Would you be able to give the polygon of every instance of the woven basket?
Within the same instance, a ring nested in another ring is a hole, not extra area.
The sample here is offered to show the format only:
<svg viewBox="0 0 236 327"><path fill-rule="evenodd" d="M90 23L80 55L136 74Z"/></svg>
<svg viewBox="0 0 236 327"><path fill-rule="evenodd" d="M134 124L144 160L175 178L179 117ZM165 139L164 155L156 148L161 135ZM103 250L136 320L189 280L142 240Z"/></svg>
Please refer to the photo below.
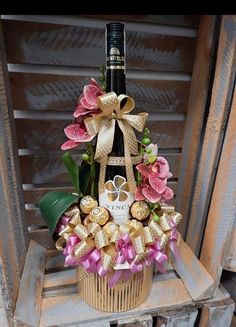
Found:
<svg viewBox="0 0 236 327"><path fill-rule="evenodd" d="M109 274L102 278L100 278L98 274L92 274L88 277L78 282L79 292L80 296L86 303L95 308L103 311L112 312L117 312L129 310L136 307L144 302L148 296L150 292L152 284L153 271L153 267L147 267L141 272L132 274L132 275L129 281L124 283L121 279L114 287L110 288L108 286L108 281L111 277ZM77 269L77 277L80 272L78 267Z"/></svg>

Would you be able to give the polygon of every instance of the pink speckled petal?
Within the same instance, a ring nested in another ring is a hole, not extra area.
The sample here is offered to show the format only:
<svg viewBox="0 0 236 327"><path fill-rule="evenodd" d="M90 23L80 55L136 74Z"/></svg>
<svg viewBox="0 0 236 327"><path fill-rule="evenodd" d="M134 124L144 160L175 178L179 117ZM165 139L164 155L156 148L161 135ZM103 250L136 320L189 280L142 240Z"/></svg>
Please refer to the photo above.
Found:
<svg viewBox="0 0 236 327"><path fill-rule="evenodd" d="M75 110L74 114L73 114L76 118L80 116L85 115L91 112L92 111L86 108L81 105L78 105Z"/></svg>
<svg viewBox="0 0 236 327"><path fill-rule="evenodd" d="M66 141L64 144L61 145L61 150L68 150L76 147L79 146L80 143L79 142L75 142L71 140Z"/></svg>
<svg viewBox="0 0 236 327"><path fill-rule="evenodd" d="M140 173L142 176L147 177L148 177L148 176L150 172L150 165L144 164L145 163L141 163L137 165L136 168Z"/></svg>
<svg viewBox="0 0 236 327"><path fill-rule="evenodd" d="M162 196L155 191L152 187L147 185L142 188L142 194L144 195L146 199L152 203L154 203L158 202L161 198Z"/></svg>
<svg viewBox="0 0 236 327"><path fill-rule="evenodd" d="M151 186L156 192L160 194L164 192L166 188L166 184L165 181L157 177L160 175L157 173L151 173L148 178L149 180L149 182Z"/></svg>
<svg viewBox="0 0 236 327"><path fill-rule="evenodd" d="M80 102L81 105L86 108L91 110L95 108L97 108L96 104L92 104L91 106L90 102L89 104L85 97L81 97Z"/></svg>
<svg viewBox="0 0 236 327"><path fill-rule="evenodd" d="M94 85L87 85L85 86L84 87L84 96L88 104L94 106L95 109L97 107L97 103L96 100L98 96L102 95L101 89Z"/></svg>
<svg viewBox="0 0 236 327"><path fill-rule="evenodd" d="M162 193L162 197L166 200L169 200L173 198L174 197L174 193L172 189L168 187L167 186L163 194Z"/></svg>
<svg viewBox="0 0 236 327"><path fill-rule="evenodd" d="M74 141L77 142L88 142L92 140L95 136L95 135L90 136L86 131L85 129L81 128L81 125L77 124L71 124L65 128L64 131L66 135L69 139Z"/></svg>
<svg viewBox="0 0 236 327"><path fill-rule="evenodd" d="M169 165L167 160L163 157L158 157L157 159L157 163L159 167L159 177L162 178L167 178L167 176L169 172Z"/></svg>
<svg viewBox="0 0 236 327"><path fill-rule="evenodd" d="M139 186L136 191L135 194L135 200L138 201L145 200L145 198L143 194L142 193L142 186Z"/></svg>

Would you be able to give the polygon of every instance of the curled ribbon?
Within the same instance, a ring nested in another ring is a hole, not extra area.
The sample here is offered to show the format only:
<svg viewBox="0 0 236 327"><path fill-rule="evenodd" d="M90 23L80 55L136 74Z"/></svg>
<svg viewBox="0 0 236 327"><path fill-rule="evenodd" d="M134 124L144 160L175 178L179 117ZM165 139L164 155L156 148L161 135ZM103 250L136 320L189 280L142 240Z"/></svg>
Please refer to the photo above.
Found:
<svg viewBox="0 0 236 327"><path fill-rule="evenodd" d="M133 128L141 132L144 128L148 113L141 113L137 115L130 115L129 113L134 109L135 103L133 99L126 95L122 94L117 97L116 92L109 92L109 93L102 95L97 98L97 102L98 106L102 112L94 117L90 117L85 119L86 128L89 135L97 135L97 144L94 158L100 162L99 189L99 193L104 192L104 187L106 168L108 154L111 153L114 139L116 121L123 134L124 139L125 165L128 185L131 192L135 192L137 187L135 181L132 164L131 155L138 155L138 143ZM126 103L122 107L121 102L126 98Z"/></svg>
<svg viewBox="0 0 236 327"><path fill-rule="evenodd" d="M131 276L130 264L134 258L135 256L135 252L133 247L131 244L131 240L129 235L127 234L123 234L119 239L116 244L116 249L118 252L116 258L116 265L114 266L115 272L111 278L109 279L108 284L109 287L113 287L120 279L123 276L124 281L127 282ZM124 269L124 266L122 267L126 262L127 266L127 269Z"/></svg>
<svg viewBox="0 0 236 327"><path fill-rule="evenodd" d="M99 263L98 264L97 271L100 277L102 277L104 276L111 270L114 263L116 254L115 249L113 245L112 245L103 250L102 248L101 253L101 259Z"/></svg>
<svg viewBox="0 0 236 327"><path fill-rule="evenodd" d="M99 250L95 248L91 250L91 251L80 258L79 263L83 266L86 271L86 272L95 273L97 272L97 267L98 261L99 261L101 256Z"/></svg>
<svg viewBox="0 0 236 327"><path fill-rule="evenodd" d="M177 247L176 242L177 244L178 238L178 233L175 227L170 233L169 247L171 250L177 261L178 259L179 261L180 257Z"/></svg>
<svg viewBox="0 0 236 327"><path fill-rule="evenodd" d="M159 224L161 227L163 231L168 231L172 229L178 225L182 219L183 218L182 214L179 213L174 210L175 208L172 206L163 206L165 205L161 206L161 209L163 212L162 216L160 218Z"/></svg>
<svg viewBox="0 0 236 327"><path fill-rule="evenodd" d="M149 257L155 264L158 270L162 273L166 272L166 271L163 265L164 265L164 263L168 261L168 257L166 255L162 250L160 246L160 242L158 240L156 243L149 248Z"/></svg>
<svg viewBox="0 0 236 327"><path fill-rule="evenodd" d="M66 246L63 251L63 253L65 256L65 266L74 266L78 265L78 259L72 254L74 254L74 250L76 246L80 241L80 239L75 235L71 235L66 244Z"/></svg>

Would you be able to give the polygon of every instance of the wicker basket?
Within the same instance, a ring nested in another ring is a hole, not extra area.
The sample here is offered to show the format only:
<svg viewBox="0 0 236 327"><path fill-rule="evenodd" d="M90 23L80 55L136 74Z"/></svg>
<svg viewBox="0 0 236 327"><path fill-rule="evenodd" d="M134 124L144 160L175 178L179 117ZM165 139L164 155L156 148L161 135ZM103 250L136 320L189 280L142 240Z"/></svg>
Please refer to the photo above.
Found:
<svg viewBox="0 0 236 327"><path fill-rule="evenodd" d="M91 276L82 280L78 282L79 292L82 298L86 303L95 308L104 311L113 312L117 312L129 310L136 307L144 302L144 301L148 296L150 292L152 284L153 271L153 267L147 267L141 272L132 274L130 281L126 282L119 281L114 287L110 288L108 286L108 281L111 276L110 275L100 278L98 274L91 274ZM79 274L79 268L77 268L77 274Z"/></svg>

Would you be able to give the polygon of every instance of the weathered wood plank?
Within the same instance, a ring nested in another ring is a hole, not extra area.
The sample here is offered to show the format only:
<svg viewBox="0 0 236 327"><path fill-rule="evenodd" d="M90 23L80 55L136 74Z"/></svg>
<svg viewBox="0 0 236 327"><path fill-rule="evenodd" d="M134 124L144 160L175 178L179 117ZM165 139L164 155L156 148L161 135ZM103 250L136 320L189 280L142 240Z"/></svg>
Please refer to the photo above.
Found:
<svg viewBox="0 0 236 327"><path fill-rule="evenodd" d="M235 303L236 303L236 274L234 272L228 271L223 271L223 273L221 279L221 283L225 289L229 292L230 296ZM236 307L235 309L235 314L236 312Z"/></svg>
<svg viewBox="0 0 236 327"><path fill-rule="evenodd" d="M57 325L58 326L63 326L63 324L78 323L88 323L94 321L103 319L111 321L117 321L117 313L111 313L99 311L89 306L81 300L78 294L73 294L71 295L67 295L43 299L42 310L40 325L44 327ZM151 292L147 300L136 309L131 310L127 312L123 312L119 313L119 318L123 318L137 315L146 314L146 313L150 314L166 310L171 307L174 308L179 308L185 305L192 305L192 301L185 288L181 280L176 278L172 278L168 280L156 281L154 280ZM70 313L65 315L65 312Z"/></svg>
<svg viewBox="0 0 236 327"><path fill-rule="evenodd" d="M45 268L46 272L56 270L54 271L62 270L64 267L64 260L65 258L61 251L57 251L57 252L54 256L46 258L46 263Z"/></svg>
<svg viewBox="0 0 236 327"><path fill-rule="evenodd" d="M16 324L33 327L38 326L40 317L42 296L43 282L44 277L45 257L45 249L34 241L30 241L28 251L26 257L25 264L23 272L21 279L19 292L15 310L14 315L14 319Z"/></svg>
<svg viewBox="0 0 236 327"><path fill-rule="evenodd" d="M9 325L8 314L7 316L6 309L4 308L0 308L0 326L8 327Z"/></svg>
<svg viewBox="0 0 236 327"><path fill-rule="evenodd" d="M152 327L153 325L153 320L151 315L139 315L135 317L129 317L117 320L117 327Z"/></svg>
<svg viewBox="0 0 236 327"><path fill-rule="evenodd" d="M54 150L59 150L62 143L64 143L67 139L63 131L64 127L65 127L71 123L71 121L60 121L62 120L54 121L35 120L27 119L17 119L16 122L16 126L18 142L18 147L21 148L35 149ZM182 145L183 137L184 121L166 121L154 122L148 121L147 126L150 130L152 135L152 139L153 143L157 143L159 147L166 148L180 148Z"/></svg>
<svg viewBox="0 0 236 327"><path fill-rule="evenodd" d="M44 184L56 183L61 184L65 183L70 183L70 179L66 168L63 162L62 157L63 152L61 152L61 155L51 155L47 154L43 155L23 156L20 157L20 163L22 171L22 183L27 184L27 183L36 185L37 184ZM170 166L170 170L173 175L172 178L178 178L179 165L181 154L177 153L175 154L159 154L165 157L168 161ZM81 154L77 154L72 156L79 165L81 162Z"/></svg>
<svg viewBox="0 0 236 327"><path fill-rule="evenodd" d="M234 220L234 224L232 229L229 243L229 248L226 257L224 265L224 269L236 272L236 217Z"/></svg>
<svg viewBox="0 0 236 327"><path fill-rule="evenodd" d="M46 249L55 249L55 244L51 237L51 236L48 229L39 229L37 230L33 230L29 232L29 235L30 239L31 239L39 244Z"/></svg>
<svg viewBox="0 0 236 327"><path fill-rule="evenodd" d="M225 326L226 327L230 327L235 305L234 301L231 299L227 299L224 301L222 301L209 304L204 304L202 310L201 318L200 320L199 327L206 327L210 326L219 327Z"/></svg>
<svg viewBox="0 0 236 327"><path fill-rule="evenodd" d="M26 190L24 191L24 195L25 203L32 204L37 204L42 197L44 195L49 192L54 190L58 191L73 192L73 187L71 186L60 186L60 184L56 184L52 186L48 185L47 187L33 187L32 189ZM29 221L27 216L26 214L26 218L27 224L33 224L37 225L42 223L37 220L41 218L38 216L34 216L34 219L33 219L33 215L32 218L33 220L31 220Z"/></svg>
<svg viewBox="0 0 236 327"><path fill-rule="evenodd" d="M98 321L91 323L79 324L78 327L110 327L110 323L106 321Z"/></svg>
<svg viewBox="0 0 236 327"><path fill-rule="evenodd" d="M27 209L25 212L27 224L31 226L31 225L38 226L46 226L46 225L43 219L39 209L38 208L35 208L31 209Z"/></svg>
<svg viewBox="0 0 236 327"><path fill-rule="evenodd" d="M177 202L177 210L182 213L185 218L185 222L180 223L179 229L183 237L185 237L187 223L184 223L188 220L190 208L192 204L191 199L194 188L194 180L198 164L197 158L201 142L201 135L203 130L204 116L208 95L210 85L209 84L212 66L212 59L214 47L214 36L215 17L205 15L201 17L198 34L196 53L189 99L188 106L188 113L186 119L182 157L180 168L179 182L178 191L182 193ZM198 232L194 237L198 238ZM186 202L186 196L188 199Z"/></svg>
<svg viewBox="0 0 236 327"><path fill-rule="evenodd" d="M199 19L200 19L199 15L84 15L84 17L89 17L93 18L104 19L112 21L119 21L126 22L132 21L130 22L151 23L169 25L180 26L197 27L199 23Z"/></svg>
<svg viewBox="0 0 236 327"><path fill-rule="evenodd" d="M223 139L229 112L236 67L236 58L235 54L236 44L236 16L228 15L230 16L223 16L221 27L215 74L212 93L211 101L204 139L194 191L193 198L191 202L191 217L187 234L187 242L197 255L200 248L210 200L213 201L211 206L218 206L220 195L223 195L223 188L226 187L225 195L227 194L230 186L224 176L228 175L230 184L232 181L233 171L231 177L226 170L226 166L222 167L222 171L223 175L221 180L222 184L218 189L220 193L217 199L218 203L216 204L215 200L211 199L211 195ZM228 157L233 154L233 144L228 145ZM221 202L221 208L229 208L226 203ZM215 252L219 257L219 249L210 249ZM206 253L212 257L213 252L211 255L209 246ZM216 235L211 230L210 235L216 239ZM229 121L230 124L231 119L235 119L234 114ZM212 220L209 217L208 221ZM232 129L232 136L234 132Z"/></svg>
<svg viewBox="0 0 236 327"><path fill-rule="evenodd" d="M78 99L83 90L83 86L87 84L92 76L89 72L87 76L65 76L45 74L14 73L10 73L11 88L14 110L27 110L42 111L46 110L55 111L73 111L77 105ZM146 110L151 113L162 112L186 112L190 85L190 81L162 80L143 80L139 79L127 78L127 93L135 99L136 106L134 111L139 112ZM97 81L99 79L95 77Z"/></svg>
<svg viewBox="0 0 236 327"><path fill-rule="evenodd" d="M195 308L188 308L184 309L180 309L172 311L164 312L163 313L158 315L156 325L153 327L178 327L176 326L183 327L194 327L195 322L198 314L198 310Z"/></svg>
<svg viewBox="0 0 236 327"><path fill-rule="evenodd" d="M214 281L212 277L208 273L204 267L197 258L179 234L178 243L178 251L180 256L180 260L176 260L174 256L172 256L172 263L176 271L182 280L194 301L198 301L212 297L214 289Z"/></svg>
<svg viewBox="0 0 236 327"><path fill-rule="evenodd" d="M103 28L95 28L75 26L33 23L29 22L8 21L4 21L4 34L6 42L7 58L8 62L13 63L47 64L67 66L75 66L98 67L105 62L105 23ZM172 71L191 72L193 66L195 47L195 39L187 37L173 36L144 33L140 31L137 32L126 30L127 56L127 69L137 69L165 71Z"/></svg>
<svg viewBox="0 0 236 327"><path fill-rule="evenodd" d="M46 289L52 288L61 287L73 284L77 283L76 282L76 273L75 269L71 269L69 270L65 270L60 272L50 273L45 275L44 280L43 288Z"/></svg>
<svg viewBox="0 0 236 327"><path fill-rule="evenodd" d="M20 182L20 172L16 144L15 126L13 117L12 106L7 68L1 21L0 19L0 141L0 194L0 282L0 287L5 309L8 317L12 317L19 286L19 282L25 259L27 244L27 230L24 221L24 207L23 194Z"/></svg>
<svg viewBox="0 0 236 327"><path fill-rule="evenodd" d="M215 182L208 217L200 259L207 270L215 280L216 289L219 283L223 267L226 260L228 251L230 238L235 218L236 210L236 204L235 200L236 196L236 186L234 178L236 170L236 140L235 136L236 120L236 91L234 91L234 96L232 104L226 132ZM236 36L236 16L235 18L235 38Z"/></svg>

